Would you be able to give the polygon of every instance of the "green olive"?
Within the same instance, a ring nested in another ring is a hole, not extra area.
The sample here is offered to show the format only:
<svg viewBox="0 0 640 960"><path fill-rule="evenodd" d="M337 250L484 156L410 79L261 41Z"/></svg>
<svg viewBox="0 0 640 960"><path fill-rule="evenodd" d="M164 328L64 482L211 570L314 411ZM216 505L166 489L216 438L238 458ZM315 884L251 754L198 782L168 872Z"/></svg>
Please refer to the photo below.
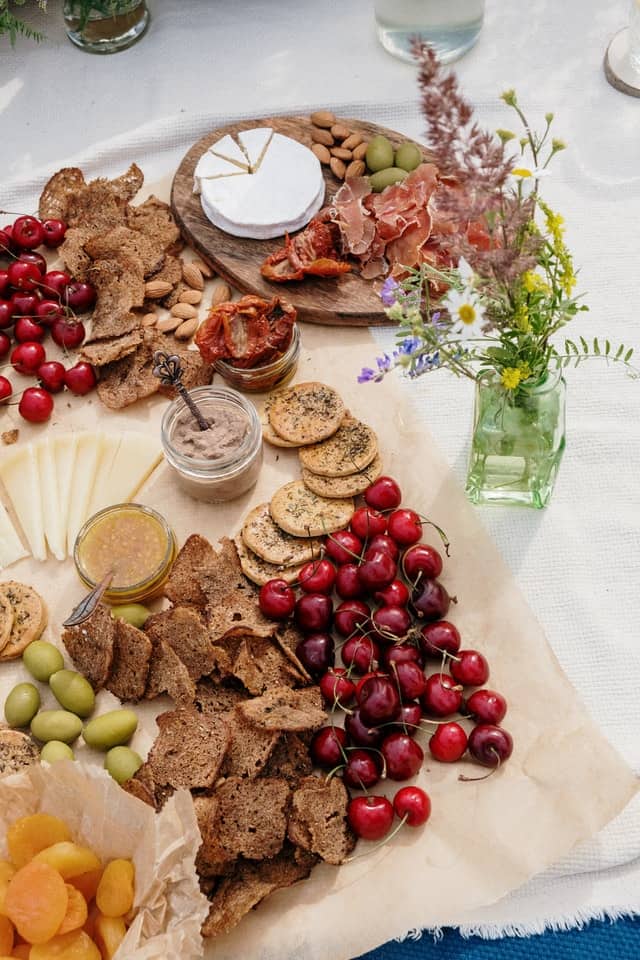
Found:
<svg viewBox="0 0 640 960"><path fill-rule="evenodd" d="M397 183L403 180L407 175L407 171L391 166L381 170L369 177L372 190L375 192L380 192L389 186Z"/></svg>
<svg viewBox="0 0 640 960"><path fill-rule="evenodd" d="M74 761L75 757L73 751L66 743L56 740L51 740L42 747L40 754L41 761L49 763L54 763L60 760L69 759Z"/></svg>
<svg viewBox="0 0 640 960"><path fill-rule="evenodd" d="M395 166L409 172L413 171L423 160L422 154L418 146L413 143L408 142L401 145L397 150L395 154Z"/></svg>
<svg viewBox="0 0 640 960"><path fill-rule="evenodd" d="M33 684L26 682L17 685L12 689L5 701L4 710L5 719L10 727L25 727L29 725L40 707L40 695L38 690Z"/></svg>
<svg viewBox="0 0 640 960"><path fill-rule="evenodd" d="M70 743L76 740L82 729L82 720L74 714L64 710L46 710L39 713L34 717L31 723L31 733L38 740L44 743L54 740Z"/></svg>
<svg viewBox="0 0 640 960"><path fill-rule="evenodd" d="M91 720L84 728L83 737L86 743L91 747L101 750L108 750L113 747L127 743L136 731L138 720L134 711L129 709L120 709L106 713Z"/></svg>
<svg viewBox="0 0 640 960"><path fill-rule="evenodd" d="M142 766L143 761L139 754L128 747L124 746L116 746L109 750L105 758L104 767L117 782L121 784L132 778L137 771Z"/></svg>
<svg viewBox="0 0 640 960"><path fill-rule="evenodd" d="M74 671L64 669L58 671L51 676L49 682L52 691L57 700L64 709L68 710L82 718L86 718L92 713L95 706L95 694L90 684L84 676Z"/></svg>
<svg viewBox="0 0 640 960"><path fill-rule="evenodd" d="M141 628L144 624L150 615L150 612L143 604L133 604L119 605L111 608L112 616L122 620L137 628Z"/></svg>
<svg viewBox="0 0 640 960"><path fill-rule="evenodd" d="M382 135L376 135L369 143L366 151L365 158L366 164L369 170L376 172L392 166L394 162L394 153L393 146L388 138Z"/></svg>
<svg viewBox="0 0 640 960"><path fill-rule="evenodd" d="M47 682L52 674L64 667L63 657L59 649L47 641L35 640L27 646L23 653L22 658L24 665L34 678L42 682Z"/></svg>

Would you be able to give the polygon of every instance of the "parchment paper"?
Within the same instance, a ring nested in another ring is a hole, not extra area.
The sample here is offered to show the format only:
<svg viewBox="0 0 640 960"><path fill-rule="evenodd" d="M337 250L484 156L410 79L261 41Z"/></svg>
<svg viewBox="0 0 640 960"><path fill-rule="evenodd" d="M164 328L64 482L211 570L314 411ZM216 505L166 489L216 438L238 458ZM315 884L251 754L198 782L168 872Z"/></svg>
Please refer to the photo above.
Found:
<svg viewBox="0 0 640 960"><path fill-rule="evenodd" d="M321 864L307 881L270 896L231 933L206 945L205 957L217 960L346 960L410 930L456 923L468 910L492 903L565 855L578 842L594 835L624 807L639 787L633 773L595 727L556 660L540 628L499 555L427 433L413 431L407 407L392 376L379 385L357 385L356 374L375 357L376 347L367 329L322 328L304 324L297 380L323 380L339 389L349 409L377 430L384 468L401 482L405 503L444 526L453 546L441 580L459 601L448 614L462 632L463 646L479 648L490 659L491 675L488 685L506 695L510 707L504 725L514 735L514 754L500 772L480 783L458 782L458 773L478 774L478 766L438 764L427 759L416 781L428 790L434 807L430 821L421 831L404 830L388 846L338 869ZM182 495L166 465L159 468L138 498L166 515L181 542L194 530L213 540L238 531L249 508L268 500L279 485L300 476L296 453L266 445L264 466L256 488L230 504L203 504ZM166 401L154 397L118 414L102 409L95 395L68 399L64 394L64 414L46 428L52 432L71 429L157 430ZM83 593L70 562L40 564L27 558L10 568L10 576L34 584L50 605L49 640L59 637L59 625ZM167 700L137 707L143 719L133 747L144 752L157 732L152 717L169 705ZM0 699L24 674L18 664L0 669ZM43 434L12 415L24 438ZM99 712L117 705L111 694L99 696ZM159 196L167 196L168 183L152 188ZM93 759L91 752L81 745L77 755Z"/></svg>

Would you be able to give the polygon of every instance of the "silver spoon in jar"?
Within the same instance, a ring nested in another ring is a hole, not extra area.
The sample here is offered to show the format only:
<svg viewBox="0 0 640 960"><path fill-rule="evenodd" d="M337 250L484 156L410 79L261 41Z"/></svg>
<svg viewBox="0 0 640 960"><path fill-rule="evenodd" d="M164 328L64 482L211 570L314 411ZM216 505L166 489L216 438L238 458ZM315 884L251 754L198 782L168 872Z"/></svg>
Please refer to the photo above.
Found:
<svg viewBox="0 0 640 960"><path fill-rule="evenodd" d="M183 374L180 359L177 355L171 355L159 350L154 353L153 375L160 379L163 386L169 386L175 388L197 422L200 430L204 431L209 429L210 425L203 416L192 399L182 381Z"/></svg>

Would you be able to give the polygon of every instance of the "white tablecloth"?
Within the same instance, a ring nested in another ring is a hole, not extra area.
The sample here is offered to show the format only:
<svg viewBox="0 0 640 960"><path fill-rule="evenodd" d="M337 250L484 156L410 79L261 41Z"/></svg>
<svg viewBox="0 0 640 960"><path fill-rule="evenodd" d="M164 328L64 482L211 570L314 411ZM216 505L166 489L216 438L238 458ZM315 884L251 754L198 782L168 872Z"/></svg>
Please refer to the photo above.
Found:
<svg viewBox="0 0 640 960"><path fill-rule="evenodd" d="M50 39L39 48L21 39L13 52L5 44L0 61L0 115L3 133L0 207L13 211L31 209L45 176L73 160L95 175L120 171L136 159L150 182L173 169L188 146L218 120L334 105L342 114L368 116L417 138L422 130L413 68L388 56L376 43L370 0L214 0L149 0L153 18L148 35L136 46L114 57L94 57L74 50L63 35L59 3L50 0L46 18L32 11L31 21L44 23ZM559 660L603 730L636 771L640 773L640 593L640 511L637 476L640 463L640 384L598 361L569 372L567 449L552 504L544 513L488 508L481 515L544 627ZM553 176L544 182L544 196L563 213L590 310L574 323L586 339L598 335L640 347L636 307L640 208L640 103L609 88L601 69L608 40L627 18L627 0L529 0L487 0L487 19L478 45L457 65L457 73L481 120L492 127L514 123L497 96L505 87L515 87L529 114L540 119L546 110L556 111L555 129L570 148L553 163ZM640 912L640 803L634 804L601 835L551 871L462 926L491 936L574 924L590 917ZM465 474L472 403L472 389L443 372L409 385L416 419L427 424L462 481ZM393 338L389 331L377 333L381 345L389 346ZM375 385L366 385L367 397L375 404Z"/></svg>

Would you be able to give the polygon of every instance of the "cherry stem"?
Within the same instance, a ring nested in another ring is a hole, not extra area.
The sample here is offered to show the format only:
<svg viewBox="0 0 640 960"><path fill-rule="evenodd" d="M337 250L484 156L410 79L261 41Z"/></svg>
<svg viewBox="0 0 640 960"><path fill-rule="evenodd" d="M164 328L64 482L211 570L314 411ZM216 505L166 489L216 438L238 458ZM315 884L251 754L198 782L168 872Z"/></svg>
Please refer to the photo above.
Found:
<svg viewBox="0 0 640 960"><path fill-rule="evenodd" d="M370 855L380 848L384 846L392 840L402 828L405 824L408 818L408 814L405 815L396 826L395 828L373 847L363 853L349 857L342 861L343 864L349 863Z"/></svg>
<svg viewBox="0 0 640 960"><path fill-rule="evenodd" d="M458 780L464 782L474 782L486 780L495 773L501 767L501 760L497 751L493 747L488 751L496 756L496 765L490 769L487 773L482 776L476 777L468 777L462 774L458 775Z"/></svg>

